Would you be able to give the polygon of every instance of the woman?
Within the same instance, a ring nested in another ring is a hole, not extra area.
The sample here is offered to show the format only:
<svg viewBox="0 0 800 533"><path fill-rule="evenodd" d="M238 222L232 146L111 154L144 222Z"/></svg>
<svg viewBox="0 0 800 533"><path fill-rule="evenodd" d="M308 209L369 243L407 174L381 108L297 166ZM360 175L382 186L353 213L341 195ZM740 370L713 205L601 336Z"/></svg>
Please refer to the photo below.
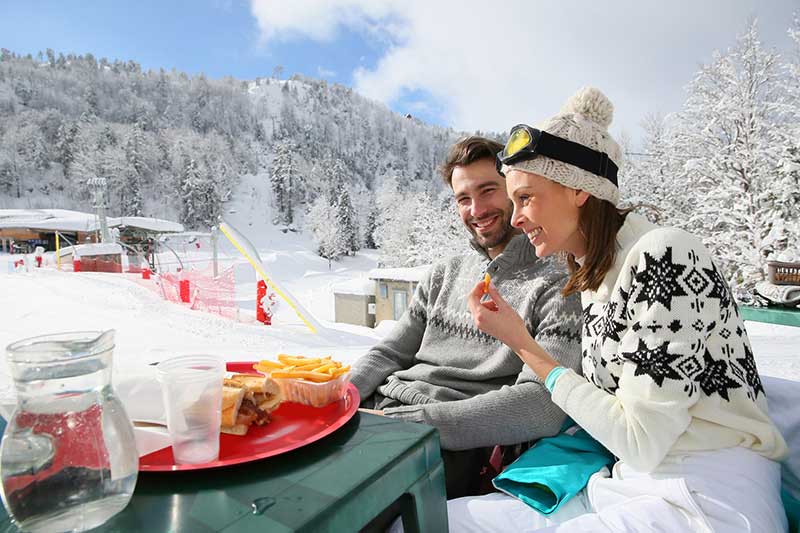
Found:
<svg viewBox="0 0 800 533"><path fill-rule="evenodd" d="M786 531L787 523L780 501L780 470L778 461L787 451L785 442L767 415L767 403L744 326L725 282L700 241L682 230L657 227L639 215L617 208L616 162L621 161L621 150L607 131L614 107L602 93L590 87L576 93L558 115L545 122L541 131L522 125L514 128L503 152L498 157L514 207L512 224L527 234L539 257L566 253L570 275L563 294L581 292L584 320L582 346L583 375L561 368L528 334L521 319L490 285L491 302L483 302L483 282L478 283L470 295L470 309L477 327L507 344L546 384L556 404L619 459L609 475L595 474L584 491L547 519L516 499L500 494L449 501L451 531L533 531L549 526L558 531Z"/></svg>

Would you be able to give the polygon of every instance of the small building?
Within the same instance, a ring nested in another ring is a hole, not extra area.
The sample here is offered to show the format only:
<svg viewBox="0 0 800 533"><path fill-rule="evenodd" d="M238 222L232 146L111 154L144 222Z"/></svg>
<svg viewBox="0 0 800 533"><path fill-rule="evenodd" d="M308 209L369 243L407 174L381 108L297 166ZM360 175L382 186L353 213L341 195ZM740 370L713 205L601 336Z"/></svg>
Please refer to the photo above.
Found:
<svg viewBox="0 0 800 533"><path fill-rule="evenodd" d="M334 285L335 321L362 326L375 327L375 286L373 281L369 279L355 279Z"/></svg>
<svg viewBox="0 0 800 533"><path fill-rule="evenodd" d="M41 246L47 251L55 250L56 244L56 231L62 235L62 245L96 242L97 227L95 215L60 209L2 209L0 213L0 252L11 253L31 253L37 246Z"/></svg>
<svg viewBox="0 0 800 533"><path fill-rule="evenodd" d="M60 247L66 247L98 242L99 220L95 214L59 209L1 209L0 214L0 253L31 253L36 246L41 246L47 251L54 251L56 247L56 233L60 234ZM142 257L146 258L154 252L153 247L159 236L168 233L182 232L184 228L181 224L170 221L145 217L107 217L107 227L115 233L132 265L138 266Z"/></svg>
<svg viewBox="0 0 800 533"><path fill-rule="evenodd" d="M78 269L84 272L97 272L120 273L124 270L123 263L127 263L127 257L123 257L123 249L119 244L113 243L91 243L68 248L71 252L67 257L67 261L73 264L78 261L80 265Z"/></svg>
<svg viewBox="0 0 800 533"><path fill-rule="evenodd" d="M375 323L379 324L383 320L399 320L408 307L418 284L431 268L428 264L420 267L374 269L369 272L368 277L374 281L375 301Z"/></svg>

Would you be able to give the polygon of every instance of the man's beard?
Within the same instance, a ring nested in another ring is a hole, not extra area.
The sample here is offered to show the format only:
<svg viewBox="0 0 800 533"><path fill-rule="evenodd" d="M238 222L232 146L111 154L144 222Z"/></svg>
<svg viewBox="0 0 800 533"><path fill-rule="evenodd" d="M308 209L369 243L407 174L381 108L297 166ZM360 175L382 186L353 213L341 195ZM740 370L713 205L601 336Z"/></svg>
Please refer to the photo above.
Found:
<svg viewBox="0 0 800 533"><path fill-rule="evenodd" d="M478 233L477 229L472 226L472 220L467 226L468 231L471 233L478 245L485 249L491 249L508 242L514 234L514 229L510 224L510 219L511 214L500 210L484 218L490 218L494 216L500 217L496 223L497 229L489 235L482 235Z"/></svg>

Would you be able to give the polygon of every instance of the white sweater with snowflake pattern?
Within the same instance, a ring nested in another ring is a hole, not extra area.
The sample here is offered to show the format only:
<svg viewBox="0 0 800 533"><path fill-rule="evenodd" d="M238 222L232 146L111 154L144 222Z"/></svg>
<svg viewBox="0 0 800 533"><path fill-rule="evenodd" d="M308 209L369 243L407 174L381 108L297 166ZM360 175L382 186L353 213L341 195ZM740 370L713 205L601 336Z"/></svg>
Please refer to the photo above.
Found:
<svg viewBox="0 0 800 533"><path fill-rule="evenodd" d="M630 213L617 235L618 253L614 264L598 290L581 293L584 318L582 345L583 376L569 369L556 380L552 400L615 455L638 470L648 472L656 468L667 454L741 446L749 448L771 459L780 459L788 451L784 440L767 415L767 403L744 325L728 288L701 241L683 230L657 227L638 214Z"/></svg>

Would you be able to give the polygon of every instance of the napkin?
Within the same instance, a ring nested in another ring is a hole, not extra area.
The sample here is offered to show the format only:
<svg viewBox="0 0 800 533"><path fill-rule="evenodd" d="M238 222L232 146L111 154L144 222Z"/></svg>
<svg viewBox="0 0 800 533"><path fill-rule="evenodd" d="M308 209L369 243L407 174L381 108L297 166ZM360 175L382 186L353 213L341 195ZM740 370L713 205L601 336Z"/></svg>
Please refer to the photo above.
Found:
<svg viewBox="0 0 800 533"><path fill-rule="evenodd" d="M129 418L133 421L139 420L149 422L166 423L166 417L161 388L156 376L156 367L148 365L128 367L115 376L114 387L116 394L123 404Z"/></svg>
<svg viewBox="0 0 800 533"><path fill-rule="evenodd" d="M169 446L171 446L171 439L166 427L159 427L155 426L145 427L134 426L134 433L137 450L140 457Z"/></svg>
<svg viewBox="0 0 800 533"><path fill-rule="evenodd" d="M166 417L161 388L156 378L156 370L154 366L146 365L121 367L114 375L114 388L117 396L123 404L128 416L134 423L134 434L137 448L140 457L171 445L171 439L165 426L137 426L136 421L166 424Z"/></svg>

